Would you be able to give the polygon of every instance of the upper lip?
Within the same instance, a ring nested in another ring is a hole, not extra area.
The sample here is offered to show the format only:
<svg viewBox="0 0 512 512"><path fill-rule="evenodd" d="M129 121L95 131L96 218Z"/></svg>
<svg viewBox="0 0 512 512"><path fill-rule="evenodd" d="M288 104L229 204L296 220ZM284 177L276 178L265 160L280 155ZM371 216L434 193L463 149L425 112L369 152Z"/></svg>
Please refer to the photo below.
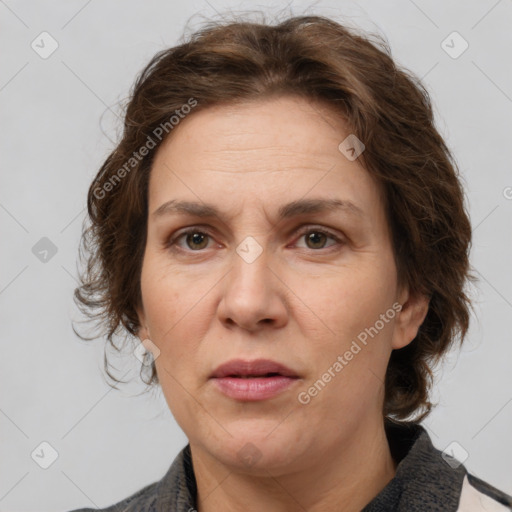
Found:
<svg viewBox="0 0 512 512"><path fill-rule="evenodd" d="M259 359L251 361L240 359L234 359L224 363L217 367L211 375L210 378L221 378L229 376L237 376L241 375L256 376L263 376L269 373L276 373L284 376L297 378L298 376L294 371L282 364L271 360L263 359Z"/></svg>

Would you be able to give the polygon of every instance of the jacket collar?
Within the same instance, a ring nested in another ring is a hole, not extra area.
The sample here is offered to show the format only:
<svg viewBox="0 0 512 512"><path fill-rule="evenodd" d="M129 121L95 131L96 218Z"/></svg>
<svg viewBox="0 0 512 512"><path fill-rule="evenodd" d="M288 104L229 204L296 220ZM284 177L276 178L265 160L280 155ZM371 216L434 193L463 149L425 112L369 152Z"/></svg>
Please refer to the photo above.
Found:
<svg viewBox="0 0 512 512"><path fill-rule="evenodd" d="M395 476L369 504L361 512L380 512L392 510L406 511L415 510L456 510L462 483L467 470L461 465L453 469L443 458L440 451L434 447L425 428L414 422L395 422L385 419L385 429L392 456L398 464ZM167 473L157 484L155 491L157 497L154 505L156 512L195 512L196 506L197 486L192 463L190 446L188 443L176 457Z"/></svg>

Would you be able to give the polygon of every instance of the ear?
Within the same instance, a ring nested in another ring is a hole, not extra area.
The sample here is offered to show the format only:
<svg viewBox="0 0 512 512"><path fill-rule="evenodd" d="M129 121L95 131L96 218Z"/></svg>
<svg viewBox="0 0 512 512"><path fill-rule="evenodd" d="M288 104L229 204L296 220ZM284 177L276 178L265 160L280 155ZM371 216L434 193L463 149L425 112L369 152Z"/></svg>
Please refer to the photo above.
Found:
<svg viewBox="0 0 512 512"><path fill-rule="evenodd" d="M411 342L416 336L420 327L428 313L430 298L421 294L410 294L407 288L401 295L398 301L403 307L397 314L392 342L392 349L398 349L403 348Z"/></svg>

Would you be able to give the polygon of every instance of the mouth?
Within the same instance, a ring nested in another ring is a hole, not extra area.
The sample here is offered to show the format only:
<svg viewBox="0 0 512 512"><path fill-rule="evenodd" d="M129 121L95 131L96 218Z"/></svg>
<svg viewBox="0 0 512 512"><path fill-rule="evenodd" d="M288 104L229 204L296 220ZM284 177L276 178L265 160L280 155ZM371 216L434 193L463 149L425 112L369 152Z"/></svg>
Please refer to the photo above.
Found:
<svg viewBox="0 0 512 512"><path fill-rule="evenodd" d="M234 359L220 365L210 376L210 378L226 378L226 377L243 379L281 377L294 378L299 378L298 373L283 364L275 361L265 359L261 359L250 361L239 359Z"/></svg>
<svg viewBox="0 0 512 512"><path fill-rule="evenodd" d="M258 378L266 378L278 376L284 376L279 373L268 373L264 375L237 375L235 374L231 375L227 375L224 377L239 378L243 379Z"/></svg>
<svg viewBox="0 0 512 512"><path fill-rule="evenodd" d="M278 395L300 380L300 376L293 370L278 362L260 359L253 361L247 361L238 359L229 361L219 366L210 377L218 390L224 395L234 400L247 402L267 400Z"/></svg>

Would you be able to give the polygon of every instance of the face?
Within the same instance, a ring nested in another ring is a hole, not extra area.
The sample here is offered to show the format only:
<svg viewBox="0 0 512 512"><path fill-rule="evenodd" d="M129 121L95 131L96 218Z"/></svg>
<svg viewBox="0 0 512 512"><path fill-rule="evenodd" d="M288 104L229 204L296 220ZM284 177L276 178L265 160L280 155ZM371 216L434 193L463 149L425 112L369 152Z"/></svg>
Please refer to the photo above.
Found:
<svg viewBox="0 0 512 512"><path fill-rule="evenodd" d="M185 117L159 149L150 175L148 233L141 278L143 308L139 311L141 340L149 337L160 352L155 362L161 387L173 415L194 448L231 467L256 472L261 466L280 474L326 456L355 438L361 426L382 423L383 383L390 352L411 342L426 313L425 303L415 302L406 289L397 289L397 275L381 190L357 159L348 159L337 147L351 132L325 105L293 97L283 97L229 106L211 107ZM266 359L285 365L297 378L276 378L264 381L275 391L233 394L234 378L224 387L211 376L218 366L233 359ZM173 209L168 201L196 203L203 208ZM249 469L246 456L257 462Z"/></svg>

